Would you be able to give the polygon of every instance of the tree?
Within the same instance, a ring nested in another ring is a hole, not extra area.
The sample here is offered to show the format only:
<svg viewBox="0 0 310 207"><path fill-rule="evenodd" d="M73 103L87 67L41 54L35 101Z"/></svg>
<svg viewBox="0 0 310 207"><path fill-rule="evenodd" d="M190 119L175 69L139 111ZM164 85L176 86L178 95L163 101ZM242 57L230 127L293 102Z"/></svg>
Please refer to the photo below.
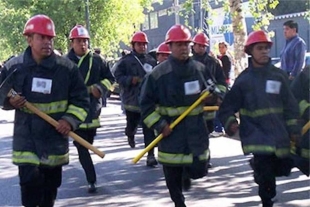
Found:
<svg viewBox="0 0 310 207"><path fill-rule="evenodd" d="M60 48L63 50L67 50L69 44L68 37L71 28L77 24L81 24L86 26L85 17L85 1L81 0L64 0L60 1L48 0L29 0L25 1L15 0L1 0L0 3L1 14L0 19L0 34L2 38L0 45L3 51L0 55L1 60L12 54L19 53L25 49L26 45L25 40L22 35L24 25L29 18L36 14L45 14L52 18L55 24L57 37L55 39L55 48ZM129 1L109 0L91 0L89 5L90 17L90 25L91 45L101 47L103 54L110 55L117 51L118 47L120 41L128 43L131 35L140 28L135 28L134 25L140 25L144 20L143 10L150 7L152 0L133 0Z"/></svg>
<svg viewBox="0 0 310 207"><path fill-rule="evenodd" d="M235 66L235 75L238 75L247 65L246 55L244 52L244 43L246 39L247 35L246 32L245 19L243 15L244 15L242 9L242 0L229 0L230 12L232 15L232 26L234 37L234 56L235 62L234 60Z"/></svg>
<svg viewBox="0 0 310 207"><path fill-rule="evenodd" d="M244 13L242 5L243 0L198 0L204 9L209 13L213 15L224 15L222 14L214 14L212 11L212 6L220 4L225 8L226 12L230 13L232 21L232 31L234 35L234 50L233 52L235 60L235 75L237 75L245 68L247 64L247 60L246 55L244 52L244 43L247 37L246 27L245 22ZM278 0L249 0L250 9L248 8L255 20L255 24L252 26L254 30L264 29L270 24L270 20L274 17L273 16L268 9L274 9L279 4ZM191 8L187 5L193 4L195 0L185 0L185 8ZM209 25L213 23L208 19L205 20ZM225 28L226 30L230 28Z"/></svg>

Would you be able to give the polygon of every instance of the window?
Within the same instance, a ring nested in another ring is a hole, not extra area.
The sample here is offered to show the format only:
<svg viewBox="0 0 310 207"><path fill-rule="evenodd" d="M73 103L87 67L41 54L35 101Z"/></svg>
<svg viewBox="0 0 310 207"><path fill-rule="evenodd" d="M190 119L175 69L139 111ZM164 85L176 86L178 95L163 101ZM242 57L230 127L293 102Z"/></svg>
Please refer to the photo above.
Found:
<svg viewBox="0 0 310 207"><path fill-rule="evenodd" d="M163 10L158 11L158 15L159 17L167 15L167 9L163 9Z"/></svg>
<svg viewBox="0 0 310 207"><path fill-rule="evenodd" d="M151 12L150 15L150 29L158 28L158 13L156 12Z"/></svg>
<svg viewBox="0 0 310 207"><path fill-rule="evenodd" d="M144 22L142 26L142 30L149 30L149 17L147 13L145 16Z"/></svg>

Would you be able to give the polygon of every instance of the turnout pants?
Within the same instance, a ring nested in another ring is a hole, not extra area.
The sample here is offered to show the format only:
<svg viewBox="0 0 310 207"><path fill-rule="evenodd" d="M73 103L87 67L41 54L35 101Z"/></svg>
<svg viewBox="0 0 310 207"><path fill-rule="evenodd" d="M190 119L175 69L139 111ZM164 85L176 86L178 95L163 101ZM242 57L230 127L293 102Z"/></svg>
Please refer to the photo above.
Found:
<svg viewBox="0 0 310 207"><path fill-rule="evenodd" d="M37 166L31 165L23 165L19 167L19 175L20 181L21 195L22 205L26 207L53 207L57 196L57 191L58 187L60 187L62 179L62 166L56 167Z"/></svg>
<svg viewBox="0 0 310 207"><path fill-rule="evenodd" d="M87 178L88 183L95 183L96 181L96 174L92 159L88 149L81 145L75 141L73 142L77 149L78 150L79 160L83 168L86 175L86 180ZM74 132L91 144L93 144L95 135L96 135L96 130L95 128L93 129L79 129Z"/></svg>
<svg viewBox="0 0 310 207"><path fill-rule="evenodd" d="M276 177L281 176L288 176L290 173L293 166L293 161L289 158L279 158L274 155L260 155L254 154L252 165L254 172L254 178L255 182L259 185L259 191L258 193L262 201L263 205L266 203L270 202L272 198L276 196Z"/></svg>
<svg viewBox="0 0 310 207"><path fill-rule="evenodd" d="M184 167L181 166L175 167L163 165L163 170L166 182L167 187L169 191L171 199L175 203L175 207L186 207L185 203L185 199L183 194L182 191L182 177L185 172L184 171Z"/></svg>
<svg viewBox="0 0 310 207"><path fill-rule="evenodd" d="M126 110L126 126L125 133L127 137L134 137L136 133L139 123L141 123L142 127L142 131L144 136L144 142L146 148L155 138L155 135L153 130L148 128L141 120L141 114L138 112L134 112ZM150 155L154 155L154 148L150 150L148 154Z"/></svg>
<svg viewBox="0 0 310 207"><path fill-rule="evenodd" d="M186 207L185 203L185 199L183 194L182 192L183 182L182 182L184 178L198 179L203 177L207 174L205 169L206 165L206 161L200 161L197 156L193 158L193 162L191 165L187 166L173 166L163 165L163 169L167 187L169 191L171 199L175 203L175 207Z"/></svg>

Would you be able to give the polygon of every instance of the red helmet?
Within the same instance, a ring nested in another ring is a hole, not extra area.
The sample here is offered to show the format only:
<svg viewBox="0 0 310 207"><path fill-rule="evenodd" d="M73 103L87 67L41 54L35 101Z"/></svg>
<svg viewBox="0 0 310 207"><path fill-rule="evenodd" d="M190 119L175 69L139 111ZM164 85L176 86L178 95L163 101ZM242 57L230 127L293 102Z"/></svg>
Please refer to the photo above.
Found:
<svg viewBox="0 0 310 207"><path fill-rule="evenodd" d="M193 39L193 42L197 44L208 46L209 44L209 38L203 33L199 33L195 35Z"/></svg>
<svg viewBox="0 0 310 207"><path fill-rule="evenodd" d="M264 31L260 30L256 31L254 31L249 34L248 37L248 38L244 47L244 51L248 54L249 54L249 46L250 46L257 43L269 43L271 48L272 44L272 42L268 35Z"/></svg>
<svg viewBox="0 0 310 207"><path fill-rule="evenodd" d="M71 29L69 37L70 41L72 39L80 38L81 39L90 39L89 33L88 32L86 28L81 25L77 25Z"/></svg>
<svg viewBox="0 0 310 207"><path fill-rule="evenodd" d="M145 33L140 31L140 32L133 33L135 34L132 36L131 43L136 42L148 43L148 39L146 34Z"/></svg>
<svg viewBox="0 0 310 207"><path fill-rule="evenodd" d="M182 25L174 25L167 31L165 39L165 43L167 44L171 42L191 42L191 34L189 30L189 29Z"/></svg>
<svg viewBox="0 0 310 207"><path fill-rule="evenodd" d="M166 54L170 54L171 52L168 45L164 42L160 44L157 48L156 53Z"/></svg>
<svg viewBox="0 0 310 207"><path fill-rule="evenodd" d="M45 15L40 14L32 17L27 21L24 27L23 34L24 35L29 35L35 33L52 37L54 37L56 36L54 23L49 17Z"/></svg>

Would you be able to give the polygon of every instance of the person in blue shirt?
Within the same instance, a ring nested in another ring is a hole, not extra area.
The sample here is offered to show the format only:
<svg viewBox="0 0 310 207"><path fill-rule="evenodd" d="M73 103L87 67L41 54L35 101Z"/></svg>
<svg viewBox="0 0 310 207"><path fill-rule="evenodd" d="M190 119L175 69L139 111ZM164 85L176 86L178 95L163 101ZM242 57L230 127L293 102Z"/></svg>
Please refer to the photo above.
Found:
<svg viewBox="0 0 310 207"><path fill-rule="evenodd" d="M290 21L286 21L283 25L284 35L286 39L286 43L285 46L281 52L280 56L281 60L281 69L287 72L288 75L290 80L294 79L300 72L303 67L305 60L306 46L305 42L298 34L298 23L297 23L292 20L288 20Z"/></svg>

